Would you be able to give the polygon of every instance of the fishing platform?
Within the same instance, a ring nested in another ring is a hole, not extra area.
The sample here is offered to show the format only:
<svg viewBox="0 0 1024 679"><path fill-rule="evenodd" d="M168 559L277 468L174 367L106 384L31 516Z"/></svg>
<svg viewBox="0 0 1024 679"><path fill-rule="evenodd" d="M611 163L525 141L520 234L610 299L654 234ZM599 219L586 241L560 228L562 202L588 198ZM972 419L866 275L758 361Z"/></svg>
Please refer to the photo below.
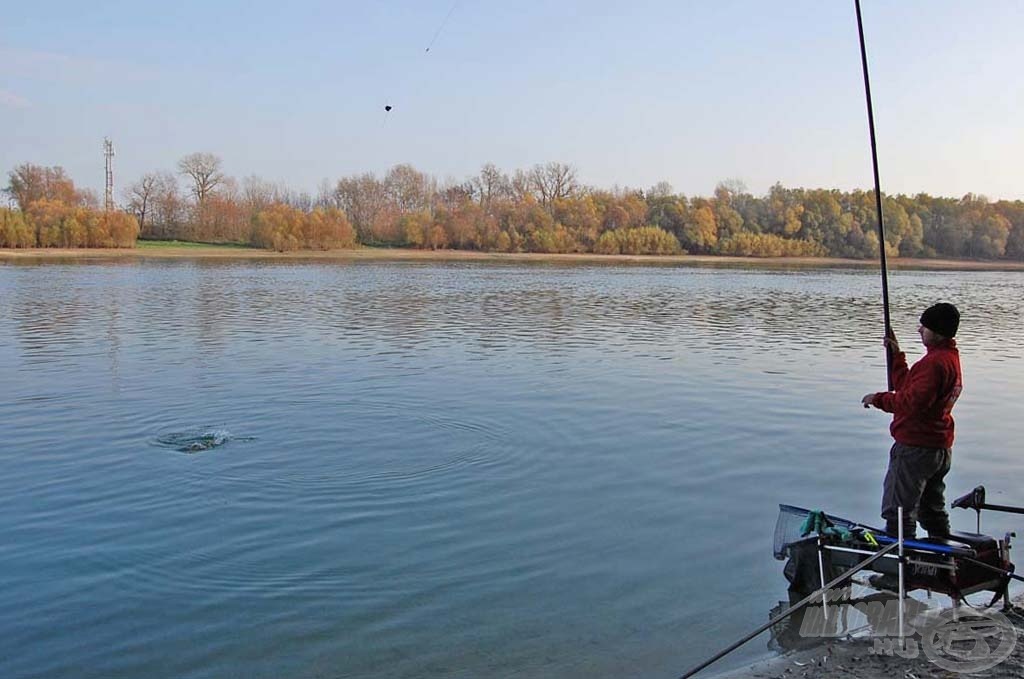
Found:
<svg viewBox="0 0 1024 679"><path fill-rule="evenodd" d="M985 504L985 487L979 486L952 503L953 508L974 509L977 513L977 533L953 531L942 538L903 539L880 530L839 517L788 505L781 505L774 536L774 556L780 560L787 560L784 572L793 594L809 594L824 587L830 581L862 563L865 558L886 551L881 556L862 568L883 577L871 577L867 584L878 589L897 590L901 597L907 592L921 590L948 595L957 606L968 596L980 592L992 592L991 606L1002 600L1004 609L1010 608L1008 589L1010 580L1024 580L1014 573L1015 568L1010 557L1012 531L999 538L980 533L982 509L1024 514L1024 508ZM896 543L900 550L891 548Z"/></svg>

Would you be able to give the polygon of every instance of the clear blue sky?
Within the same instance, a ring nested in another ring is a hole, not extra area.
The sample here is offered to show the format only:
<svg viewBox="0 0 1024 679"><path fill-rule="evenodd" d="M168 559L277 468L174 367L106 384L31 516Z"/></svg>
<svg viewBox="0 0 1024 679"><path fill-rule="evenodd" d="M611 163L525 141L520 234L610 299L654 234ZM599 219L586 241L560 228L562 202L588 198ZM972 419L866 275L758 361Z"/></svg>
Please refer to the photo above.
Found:
<svg viewBox="0 0 1024 679"><path fill-rule="evenodd" d="M554 160L574 165L585 184L645 188L663 179L688 195L708 195L722 179L740 179L757 195L777 181L791 187L870 188L872 179L853 1L835 0L738 1L459 0L429 53L424 51L453 5L452 0L307 2L37 2L3 12L0 39L0 166L4 174L20 162L64 166L79 185L102 189L104 134L115 140L118 189L150 170L173 170L178 157L198 150L222 156L226 172L238 178L253 174L312 193L320 181L406 162L439 178L465 179L489 161L508 171ZM1024 198L1024 89L1022 85L1024 1L863 0L884 191L957 196L973 191L994 198Z"/></svg>

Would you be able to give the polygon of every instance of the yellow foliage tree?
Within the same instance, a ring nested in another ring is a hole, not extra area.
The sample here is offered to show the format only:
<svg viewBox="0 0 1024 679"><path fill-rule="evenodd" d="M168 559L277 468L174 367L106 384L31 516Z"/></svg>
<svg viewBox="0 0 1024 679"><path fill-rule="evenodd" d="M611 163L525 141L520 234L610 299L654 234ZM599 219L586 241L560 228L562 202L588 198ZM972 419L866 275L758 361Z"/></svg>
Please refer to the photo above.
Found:
<svg viewBox="0 0 1024 679"><path fill-rule="evenodd" d="M25 214L25 221L34 234L37 247L90 248L127 248L134 247L139 231L138 222L134 216L121 212L108 212L91 208L70 205L62 201L43 199L32 202Z"/></svg>
<svg viewBox="0 0 1024 679"><path fill-rule="evenodd" d="M316 237L312 233L313 229L307 231L306 247L310 248L331 249L348 249L356 246L356 235L353 227L343 212L336 208L314 209L307 220L311 224L316 223Z"/></svg>
<svg viewBox="0 0 1024 679"><path fill-rule="evenodd" d="M140 226L137 218L133 215L123 212L112 211L101 213L101 222L108 239L108 247L121 248L135 247L140 231Z"/></svg>
<svg viewBox="0 0 1024 679"><path fill-rule="evenodd" d="M31 203L25 212L28 223L35 231L37 248L60 247L62 243L62 231L64 219L73 208L63 202L49 199L40 199Z"/></svg>
<svg viewBox="0 0 1024 679"><path fill-rule="evenodd" d="M599 254L616 255L621 253L621 246L619 242L618 233L615 231L605 231L598 239L594 246L594 252Z"/></svg>
<svg viewBox="0 0 1024 679"><path fill-rule="evenodd" d="M271 205L255 214L253 220L252 242L256 246L279 251L297 250L301 245L304 215L301 211L286 205L278 203Z"/></svg>
<svg viewBox="0 0 1024 679"><path fill-rule="evenodd" d="M702 252L710 252L717 243L717 226L715 216L711 208L705 205L693 211L683 228L683 243L687 248Z"/></svg>
<svg viewBox="0 0 1024 679"><path fill-rule="evenodd" d="M23 213L19 210L0 208L0 247L9 248L28 248L35 246L35 234L26 221Z"/></svg>
<svg viewBox="0 0 1024 679"><path fill-rule="evenodd" d="M647 226L616 231L622 254L649 255L665 255L678 254L682 251L680 245L675 236L657 227Z"/></svg>
<svg viewBox="0 0 1024 679"><path fill-rule="evenodd" d="M720 243L720 254L737 256L760 257L821 257L826 255L826 249L819 243L812 241L800 239L788 239L776 234L740 232Z"/></svg>
<svg viewBox="0 0 1024 679"><path fill-rule="evenodd" d="M406 245L417 248L431 247L428 241L433 224L433 221L429 213L425 211L419 211L402 216L399 221L399 227L403 235L404 239Z"/></svg>
<svg viewBox="0 0 1024 679"><path fill-rule="evenodd" d="M447 248L449 244L448 235L444 228L439 224L434 223L430 226L425 235L425 246L435 250Z"/></svg>

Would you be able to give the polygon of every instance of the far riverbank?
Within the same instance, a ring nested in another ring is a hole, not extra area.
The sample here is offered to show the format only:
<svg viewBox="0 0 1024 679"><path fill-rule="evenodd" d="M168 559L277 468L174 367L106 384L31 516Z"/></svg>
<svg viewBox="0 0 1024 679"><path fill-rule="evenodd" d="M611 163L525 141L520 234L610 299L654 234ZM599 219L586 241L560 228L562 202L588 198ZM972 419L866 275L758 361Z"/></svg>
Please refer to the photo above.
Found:
<svg viewBox="0 0 1024 679"><path fill-rule="evenodd" d="M430 250L365 247L341 250L279 252L254 248L226 245L148 242L142 241L137 248L117 249L81 249L67 248L0 249L0 261L121 260L154 259L226 259L300 261L429 261L585 264L688 265L737 265L771 267L877 267L877 261L871 260L806 257L772 257L764 258L704 255L608 255L586 254L507 253L454 250ZM891 258L888 263L892 269L919 269L1015 271L1024 270L1024 262Z"/></svg>

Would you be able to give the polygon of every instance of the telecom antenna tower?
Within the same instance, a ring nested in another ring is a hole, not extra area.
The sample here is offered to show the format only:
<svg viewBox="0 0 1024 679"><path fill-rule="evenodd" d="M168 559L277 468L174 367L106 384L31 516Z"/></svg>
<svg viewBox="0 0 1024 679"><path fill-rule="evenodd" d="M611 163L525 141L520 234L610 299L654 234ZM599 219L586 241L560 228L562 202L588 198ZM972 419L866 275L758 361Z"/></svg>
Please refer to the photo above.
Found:
<svg viewBox="0 0 1024 679"><path fill-rule="evenodd" d="M109 212L114 209L113 192L113 161L114 151L112 143L110 139L105 137L104 142L105 170L105 210Z"/></svg>

